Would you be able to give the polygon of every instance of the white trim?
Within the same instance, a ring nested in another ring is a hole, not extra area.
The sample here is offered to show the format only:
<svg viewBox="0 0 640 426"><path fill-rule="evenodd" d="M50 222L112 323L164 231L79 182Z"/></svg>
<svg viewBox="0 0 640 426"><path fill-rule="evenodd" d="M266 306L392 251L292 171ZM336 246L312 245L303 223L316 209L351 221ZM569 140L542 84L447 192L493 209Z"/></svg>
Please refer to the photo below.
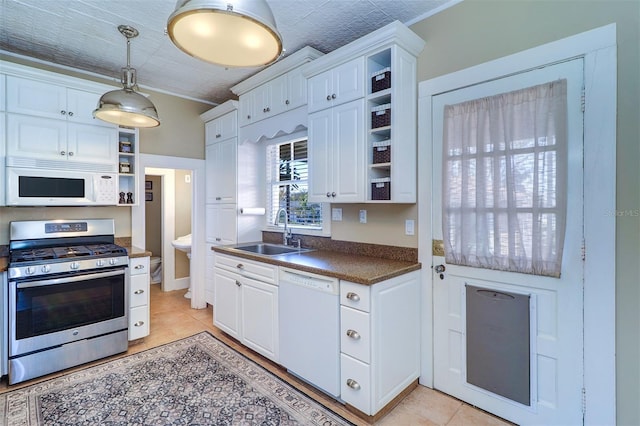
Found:
<svg viewBox="0 0 640 426"><path fill-rule="evenodd" d="M587 252L584 270L584 350L585 424L616 424L615 311L615 217L616 199L616 75L617 71L616 46L616 24L610 24L599 28L423 82L419 83L419 116L425 119L418 120L419 146L418 160L426 166L419 167L419 223L423 224L419 239L420 261L425 265L431 265L431 227L432 213L429 207L431 198L431 138L432 96L577 57L584 57L586 97L584 120L584 168L590 172L584 174L584 223ZM420 384L433 387L433 329L425 325L422 337L422 369ZM432 274L423 274L423 324L433 325L432 286Z"/></svg>
<svg viewBox="0 0 640 426"><path fill-rule="evenodd" d="M430 17L462 2L464 0L450 0L444 4L428 11L409 20L403 23L407 26L410 26L414 24Z"/></svg>
<svg viewBox="0 0 640 426"><path fill-rule="evenodd" d="M205 236L205 161L197 159L164 156L149 154L139 154L139 170L144 170L148 167L188 170L192 170L192 185L193 189L192 204L192 243L190 269L191 291L191 308L200 309L206 308L205 291L205 257L206 253ZM145 225L144 202L131 208L132 246L145 247ZM144 193L144 179L139 179L138 193Z"/></svg>

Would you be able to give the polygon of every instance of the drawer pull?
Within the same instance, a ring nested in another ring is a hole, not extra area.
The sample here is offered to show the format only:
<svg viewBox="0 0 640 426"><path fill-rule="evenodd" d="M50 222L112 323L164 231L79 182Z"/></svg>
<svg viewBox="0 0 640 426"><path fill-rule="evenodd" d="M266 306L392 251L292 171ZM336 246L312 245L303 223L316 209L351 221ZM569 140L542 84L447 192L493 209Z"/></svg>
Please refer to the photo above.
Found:
<svg viewBox="0 0 640 426"><path fill-rule="evenodd" d="M239 288L241 285L241 283L237 280L236 279L235 283Z"/></svg>
<svg viewBox="0 0 640 426"><path fill-rule="evenodd" d="M144 265L140 264L138 265L137 265L133 268L136 269L144 269Z"/></svg>
<svg viewBox="0 0 640 426"><path fill-rule="evenodd" d="M360 297L357 293L349 292L348 292L346 296L346 298L352 301L356 302L360 301Z"/></svg>
<svg viewBox="0 0 640 426"><path fill-rule="evenodd" d="M360 384L356 381L353 379L348 379L346 382L347 386L355 390L360 390L361 388Z"/></svg>
<svg viewBox="0 0 640 426"><path fill-rule="evenodd" d="M144 293L144 290L143 289L139 289L135 291L134 290L134 294L136 294L136 295Z"/></svg>
<svg viewBox="0 0 640 426"><path fill-rule="evenodd" d="M244 265L240 263L236 265L237 269L244 269Z"/></svg>
<svg viewBox="0 0 640 426"><path fill-rule="evenodd" d="M347 336L355 340L359 340L361 337L361 335L356 331L352 329L348 329L346 333Z"/></svg>
<svg viewBox="0 0 640 426"><path fill-rule="evenodd" d="M144 321L138 321L135 323L134 324L135 327L139 327L144 325Z"/></svg>

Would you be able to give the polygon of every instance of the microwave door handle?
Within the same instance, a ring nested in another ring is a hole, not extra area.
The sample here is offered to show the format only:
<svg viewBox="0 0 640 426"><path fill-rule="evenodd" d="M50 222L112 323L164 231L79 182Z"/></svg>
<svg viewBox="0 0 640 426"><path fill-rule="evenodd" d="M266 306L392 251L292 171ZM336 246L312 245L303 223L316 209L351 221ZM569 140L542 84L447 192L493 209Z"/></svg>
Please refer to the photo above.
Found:
<svg viewBox="0 0 640 426"><path fill-rule="evenodd" d="M102 278L120 275L124 275L125 269L123 268L115 271L111 271L89 274L83 274L70 277L66 277L53 279L24 282L18 282L16 288L28 288L37 287L67 283L71 283L75 282L84 281L88 279L93 279Z"/></svg>

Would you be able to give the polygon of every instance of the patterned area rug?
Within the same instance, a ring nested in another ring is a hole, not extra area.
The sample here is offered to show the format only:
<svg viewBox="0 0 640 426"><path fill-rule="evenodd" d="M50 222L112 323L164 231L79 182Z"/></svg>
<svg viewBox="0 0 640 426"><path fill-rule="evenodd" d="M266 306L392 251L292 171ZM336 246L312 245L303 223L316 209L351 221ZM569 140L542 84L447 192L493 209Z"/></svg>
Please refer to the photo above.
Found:
<svg viewBox="0 0 640 426"><path fill-rule="evenodd" d="M263 368L209 334L204 332L184 339L0 395L0 420L3 425L195 425L351 425L347 421L301 393Z"/></svg>

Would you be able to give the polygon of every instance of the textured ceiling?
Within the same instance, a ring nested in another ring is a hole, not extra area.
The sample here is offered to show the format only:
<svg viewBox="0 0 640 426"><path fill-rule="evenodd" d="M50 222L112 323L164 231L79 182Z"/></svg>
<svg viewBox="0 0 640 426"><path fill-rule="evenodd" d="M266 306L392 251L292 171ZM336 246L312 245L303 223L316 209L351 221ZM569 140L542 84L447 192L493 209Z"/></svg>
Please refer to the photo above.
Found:
<svg viewBox="0 0 640 426"><path fill-rule="evenodd" d="M116 29L122 23L139 29L140 35L131 41L131 65L138 70L138 82L140 86L214 103L220 103L232 97L230 87L261 70L263 68L225 68L203 62L187 55L174 46L164 32L167 19L175 7L175 0L0 0L0 50L94 73L119 80L121 67L126 66L126 40ZM453 4L460 0L268 0L288 54L292 53L307 45L327 53L379 28L395 20L408 24Z"/></svg>

